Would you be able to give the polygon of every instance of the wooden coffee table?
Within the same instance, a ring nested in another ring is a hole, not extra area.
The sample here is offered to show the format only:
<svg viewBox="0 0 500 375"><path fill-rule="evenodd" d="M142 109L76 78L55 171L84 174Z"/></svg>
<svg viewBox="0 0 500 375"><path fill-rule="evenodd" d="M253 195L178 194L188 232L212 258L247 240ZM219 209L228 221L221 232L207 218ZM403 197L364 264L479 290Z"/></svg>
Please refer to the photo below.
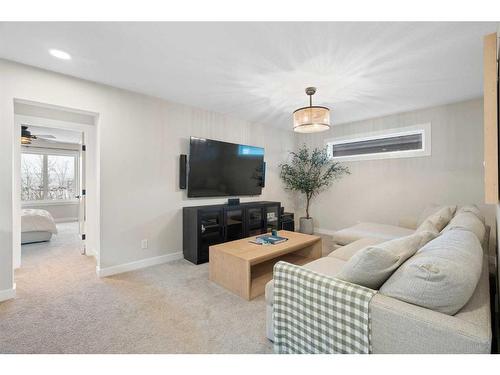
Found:
<svg viewBox="0 0 500 375"><path fill-rule="evenodd" d="M281 230L277 233L281 236L289 239L285 242L275 245L260 245L249 242L252 237L210 246L209 251L209 279L244 298L250 300L264 293L266 283L273 278L273 267L279 260L298 265L303 265L321 257L322 251L322 237Z"/></svg>

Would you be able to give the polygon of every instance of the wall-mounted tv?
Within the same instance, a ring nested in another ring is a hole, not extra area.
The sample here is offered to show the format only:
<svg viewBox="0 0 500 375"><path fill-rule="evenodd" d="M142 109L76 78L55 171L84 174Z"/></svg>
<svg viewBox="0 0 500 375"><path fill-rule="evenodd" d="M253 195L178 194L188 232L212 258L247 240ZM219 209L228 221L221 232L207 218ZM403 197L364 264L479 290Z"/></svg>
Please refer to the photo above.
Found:
<svg viewBox="0 0 500 375"><path fill-rule="evenodd" d="M228 196L261 195L264 173L264 149L259 147L224 142L202 138L190 137L190 145L188 183L188 197L207 197Z"/></svg>

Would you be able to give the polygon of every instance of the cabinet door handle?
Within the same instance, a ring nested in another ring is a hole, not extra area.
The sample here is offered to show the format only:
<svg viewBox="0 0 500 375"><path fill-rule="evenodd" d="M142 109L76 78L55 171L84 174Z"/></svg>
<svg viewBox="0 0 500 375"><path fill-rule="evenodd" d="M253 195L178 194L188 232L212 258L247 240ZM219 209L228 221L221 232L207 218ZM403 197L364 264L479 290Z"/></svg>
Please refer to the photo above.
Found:
<svg viewBox="0 0 500 375"><path fill-rule="evenodd" d="M204 225L202 223L201 228L201 233L204 233L205 231L206 230Z"/></svg>

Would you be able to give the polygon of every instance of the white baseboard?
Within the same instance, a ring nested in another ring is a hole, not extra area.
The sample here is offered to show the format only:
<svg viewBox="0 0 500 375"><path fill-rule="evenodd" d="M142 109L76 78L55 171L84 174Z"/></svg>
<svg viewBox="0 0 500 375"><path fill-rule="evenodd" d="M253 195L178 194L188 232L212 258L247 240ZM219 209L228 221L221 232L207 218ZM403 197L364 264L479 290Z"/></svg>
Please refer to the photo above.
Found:
<svg viewBox="0 0 500 375"><path fill-rule="evenodd" d="M13 288L0 291L0 302L11 299L15 298L16 294L16 285L14 282L13 287Z"/></svg>
<svg viewBox="0 0 500 375"><path fill-rule="evenodd" d="M144 259L137 261L132 262L114 266L102 268L97 267L97 273L99 277L105 277L122 273L144 268L165 263L183 258L183 252L177 252L170 254L154 257Z"/></svg>
<svg viewBox="0 0 500 375"><path fill-rule="evenodd" d="M332 235L336 232L336 230L332 230L320 228L314 228L314 232L319 234Z"/></svg>

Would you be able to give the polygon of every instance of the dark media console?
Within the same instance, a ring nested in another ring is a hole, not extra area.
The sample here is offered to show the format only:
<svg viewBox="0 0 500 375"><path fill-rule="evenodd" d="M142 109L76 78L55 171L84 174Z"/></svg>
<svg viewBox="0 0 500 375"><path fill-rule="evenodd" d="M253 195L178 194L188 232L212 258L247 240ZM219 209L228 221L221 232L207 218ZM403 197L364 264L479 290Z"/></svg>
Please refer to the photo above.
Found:
<svg viewBox="0 0 500 375"><path fill-rule="evenodd" d="M259 201L228 205L226 204L189 207L183 207L183 253L185 259L195 264L207 263L209 259L209 246L269 232L274 229L281 229L281 202Z"/></svg>

